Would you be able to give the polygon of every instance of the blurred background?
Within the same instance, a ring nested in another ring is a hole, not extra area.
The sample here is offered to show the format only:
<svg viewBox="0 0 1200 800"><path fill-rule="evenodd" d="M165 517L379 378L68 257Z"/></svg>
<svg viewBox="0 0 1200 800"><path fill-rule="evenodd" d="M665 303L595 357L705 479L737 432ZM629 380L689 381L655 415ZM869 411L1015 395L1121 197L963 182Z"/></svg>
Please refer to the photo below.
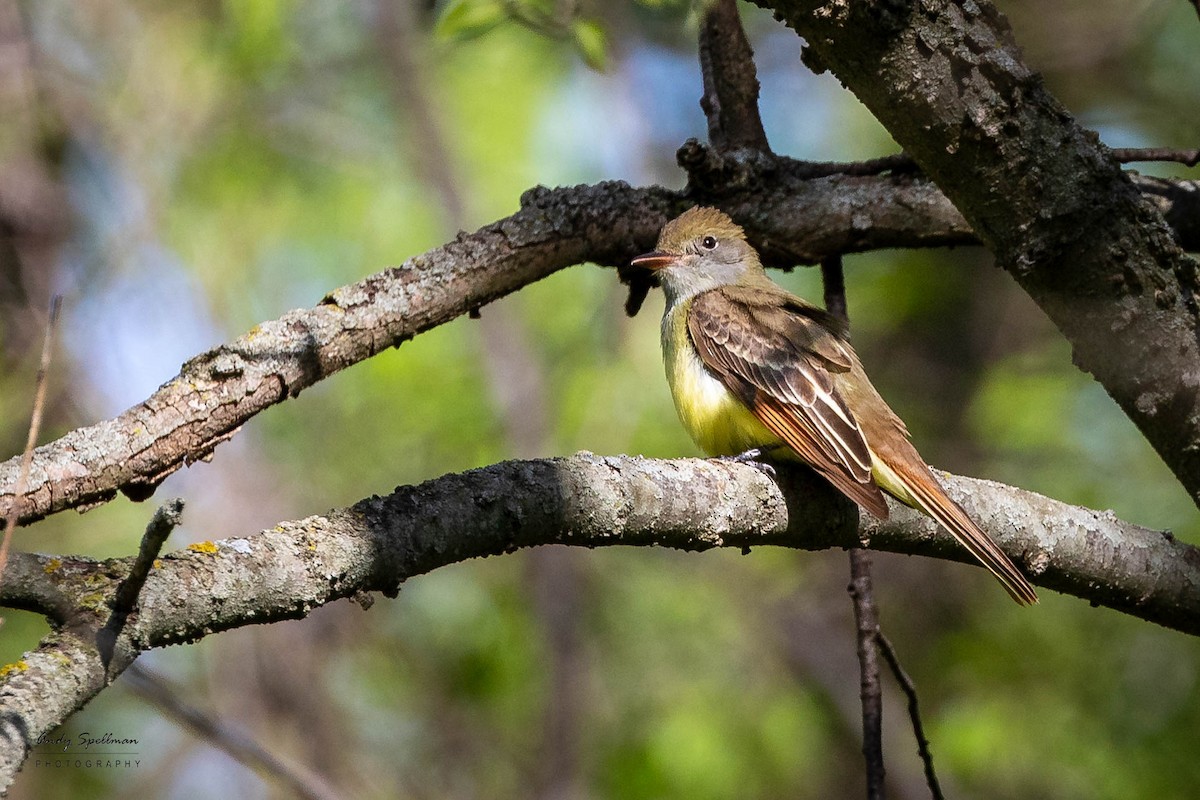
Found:
<svg viewBox="0 0 1200 800"><path fill-rule="evenodd" d="M526 187L612 180L682 187L673 152L688 136L704 137L694 9L684 2L295 0L0 0L0 457L23 447L49 295L65 297L42 441L120 413L173 376L186 358L374 272L514 211ZM396 601L325 607L303 621L242 629L142 657L186 698L350 798L827 798L862 794L857 669L845 554L754 549L753 553L545 549L455 566L408 582ZM699 454L676 421L657 350L658 298L630 321L614 271L581 264L338 375L254 420L210 462L174 474L146 505L121 498L87 514L63 513L17 534L18 548L104 557L133 553L156 501L182 495L188 508L168 547L248 533L414 482L511 458L594 452L670 457ZM1167 798L1192 796L1199 782L1200 646L1195 639L1048 592L1037 609L1019 611L982 569L880 553L874 570L882 624L916 683L946 795L985 798ZM1070 347L984 250L968 249L854 255L845 262L855 341L869 370L931 464L1091 506L1200 544L1195 506L1103 390L1070 364ZM1023 2L1001 2L1031 63L1073 112L1112 146L1196 146L1200 120L1200 19L1179 0ZM12 797L289 797L289 792L163 718L121 679L61 730L139 739L137 769L24 768ZM800 64L800 40L765 13L743 6L761 78L763 119L774 150L809 160L860 160L896 151L888 135L831 75L813 76ZM885 677L885 749L893 797L927 797L899 693ZM13 661L47 631L41 619L5 610L0 662ZM813 300L821 296L817 271L802 268L777 279ZM1187 175L1174 167L1138 165L1157 175Z"/></svg>

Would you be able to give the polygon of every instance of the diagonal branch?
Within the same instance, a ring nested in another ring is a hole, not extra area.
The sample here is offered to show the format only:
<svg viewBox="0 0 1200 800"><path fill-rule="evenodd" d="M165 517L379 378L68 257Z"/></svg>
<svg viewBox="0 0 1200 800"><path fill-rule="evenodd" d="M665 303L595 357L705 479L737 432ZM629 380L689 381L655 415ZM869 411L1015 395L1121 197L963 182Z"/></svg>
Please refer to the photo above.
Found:
<svg viewBox="0 0 1200 800"><path fill-rule="evenodd" d="M291 796L312 800L335 800L341 796L320 776L299 765L293 764L269 751L251 736L217 717L184 701L177 690L162 676L140 664L132 664L126 674L131 690L159 710L162 715L236 760L286 788Z"/></svg>
<svg viewBox="0 0 1200 800"><path fill-rule="evenodd" d="M109 421L75 431L36 450L21 508L22 521L32 521L60 510L106 502L119 490L143 500L165 477L181 467L210 456L217 445L236 434L241 425L266 408L283 401L328 376L569 265L589 260L611 263L626 259L653 241L653 229L686 205L676 193L660 190L636 190L623 183L606 183L572 190L527 192L518 213L392 268L330 293L316 308L292 311L184 364L180 373L141 403ZM0 464L0 516L12 506L15 462Z"/></svg>
<svg viewBox="0 0 1200 800"><path fill-rule="evenodd" d="M876 637L879 651L883 656L906 697L909 716L926 780L932 800L945 800L934 768L932 754L929 748L929 742L925 735L919 708L918 694L913 681L901 664L897 653L891 642L881 631L877 631Z"/></svg>

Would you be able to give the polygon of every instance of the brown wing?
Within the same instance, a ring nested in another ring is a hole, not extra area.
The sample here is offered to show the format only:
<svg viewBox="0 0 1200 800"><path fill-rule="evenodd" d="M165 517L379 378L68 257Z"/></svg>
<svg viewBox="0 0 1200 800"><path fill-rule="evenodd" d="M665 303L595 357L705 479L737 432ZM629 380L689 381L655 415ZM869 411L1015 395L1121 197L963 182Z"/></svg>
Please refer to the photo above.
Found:
<svg viewBox="0 0 1200 800"><path fill-rule="evenodd" d="M852 500L884 520L888 515L886 503L871 475L871 456L860 426L836 388L832 373L849 371L853 361L839 340L810 310L821 314L784 293L756 292L747 294L736 287L724 287L699 294L693 301L688 315L688 332L703 362L755 415L772 432Z"/></svg>

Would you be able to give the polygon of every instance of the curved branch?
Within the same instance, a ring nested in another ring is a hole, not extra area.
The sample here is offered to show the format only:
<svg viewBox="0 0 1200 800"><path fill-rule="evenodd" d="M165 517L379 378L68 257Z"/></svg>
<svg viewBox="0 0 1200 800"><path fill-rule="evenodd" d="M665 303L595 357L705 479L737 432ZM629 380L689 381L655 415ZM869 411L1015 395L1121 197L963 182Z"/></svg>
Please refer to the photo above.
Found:
<svg viewBox="0 0 1200 800"><path fill-rule="evenodd" d="M1073 344L1075 362L1094 375L1132 420L1200 505L1200 283L1196 262L1180 250L1153 204L1146 201L1095 133L1083 129L1045 87L1039 75L1023 63L1006 21L990 2L854 3L827 4L822 0L754 0L772 10L806 39L810 53L850 88L963 213L989 249Z"/></svg>
<svg viewBox="0 0 1200 800"><path fill-rule="evenodd" d="M254 535L197 544L161 557L144 584L138 605L114 641L97 640L108 611L95 597L111 597L133 562L131 558L98 561L16 553L12 564L15 575L42 576L43 589L35 593L21 582L0 586L0 603L30 607L36 597L68 596L77 610L66 627L0 676L0 785L9 780L33 741L83 705L146 649L193 641L218 630L305 616L317 606L372 590L395 596L402 581L449 564L543 544L665 546L687 550L774 545L813 550L869 544L871 548L975 562L943 530L916 512L893 503L889 522L857 518L857 509L809 471L781 468L778 484L753 467L727 462L608 457L583 453L569 458L507 462L406 487L324 515L281 524ZM1038 584L1189 633L1200 634L1200 551L1165 534L1122 522L1108 512L1091 511L993 482L943 475L944 486Z"/></svg>
<svg viewBox="0 0 1200 800"><path fill-rule="evenodd" d="M830 255L884 248L958 245L978 242L961 215L931 181L917 175L812 174L806 162L744 150L722 155L692 142L680 153L695 183L693 196L659 188L637 189L620 182L525 192L519 212L357 283L335 290L316 308L292 311L186 363L178 375L141 403L110 420L76 430L35 450L20 515L25 524L58 511L106 503L120 490L136 500L146 499L166 475L206 457L255 415L336 372L568 266L586 261L615 266L652 247L662 224L702 198L711 202L710 185L723 186L727 196L719 205L744 224L768 263L780 266L817 262ZM1200 192L1194 183L1157 181L1147 190L1171 197L1180 218L1195 229ZM10 514L20 458L0 463L0 517Z"/></svg>
<svg viewBox="0 0 1200 800"><path fill-rule="evenodd" d="M590 260L610 262L628 258L651 244L657 227L687 205L678 194L661 189L636 190L623 183L603 183L596 186L526 192L519 212L388 270L332 292L317 307L290 312L184 364L179 374L147 399L111 420L78 430L36 450L21 510L22 521L29 522L60 510L106 502L119 490L138 500L147 498L164 478L181 467L206 458L250 418L332 374L572 264ZM0 464L0 516L11 509L14 460Z"/></svg>

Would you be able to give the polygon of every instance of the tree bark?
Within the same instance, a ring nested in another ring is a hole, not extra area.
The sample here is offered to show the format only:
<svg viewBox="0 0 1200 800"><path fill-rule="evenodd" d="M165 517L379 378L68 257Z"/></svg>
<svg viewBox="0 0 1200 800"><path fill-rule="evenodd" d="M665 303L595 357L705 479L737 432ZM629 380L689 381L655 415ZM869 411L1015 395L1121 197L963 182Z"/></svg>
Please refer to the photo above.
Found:
<svg viewBox="0 0 1200 800"><path fill-rule="evenodd" d="M1005 19L988 1L850 2L843 0L757 0L802 35L808 44L810 64L828 68L863 102L963 214L981 240L1062 331L1073 347L1075 364L1094 375L1145 436L1199 505L1200 501L1200 344L1198 340L1197 263L1181 251L1156 207L1144 199L1094 132L1081 128L1022 60Z"/></svg>

